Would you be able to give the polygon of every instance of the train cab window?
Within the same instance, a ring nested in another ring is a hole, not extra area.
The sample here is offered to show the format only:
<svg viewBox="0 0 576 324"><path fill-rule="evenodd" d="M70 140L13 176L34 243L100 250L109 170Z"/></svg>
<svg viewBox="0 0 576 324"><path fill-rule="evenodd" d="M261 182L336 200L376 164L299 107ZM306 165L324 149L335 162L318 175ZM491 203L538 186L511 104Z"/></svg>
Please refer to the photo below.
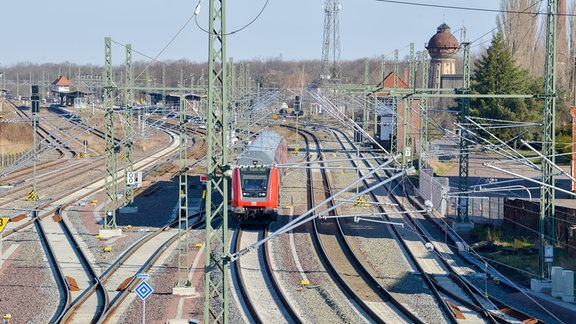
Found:
<svg viewBox="0 0 576 324"><path fill-rule="evenodd" d="M240 175L241 181L241 185L242 195L245 197L266 197L268 188L269 174L270 170L266 168L247 168L242 171Z"/></svg>
<svg viewBox="0 0 576 324"><path fill-rule="evenodd" d="M265 179L244 179L242 187L246 190L265 190L266 186Z"/></svg>

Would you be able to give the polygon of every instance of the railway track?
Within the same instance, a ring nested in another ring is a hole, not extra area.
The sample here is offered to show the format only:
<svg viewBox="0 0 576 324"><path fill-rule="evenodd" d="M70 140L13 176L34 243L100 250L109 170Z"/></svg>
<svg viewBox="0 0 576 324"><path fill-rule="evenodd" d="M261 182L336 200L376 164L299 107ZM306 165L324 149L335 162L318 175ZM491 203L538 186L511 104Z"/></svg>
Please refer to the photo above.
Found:
<svg viewBox="0 0 576 324"><path fill-rule="evenodd" d="M48 215L56 211L54 203L63 200L62 204L67 204L65 197L72 195L76 197L75 202L95 192L102 186L104 180L100 180L102 175L100 170L103 168L104 164L103 158L96 159L101 163L93 163L89 164L84 161L78 161L70 166L66 171L67 177L62 181L62 169L51 171L39 178L37 184L38 192L43 193L39 200L26 200L26 188L17 188L11 192L7 193L0 202L0 207L7 211L14 210L31 210L36 209L42 211L41 216ZM134 170L143 170L147 172L156 168L162 164L157 161L164 161L167 157L171 160L178 150L175 134L170 134L169 146L164 147L160 147L149 153L145 156L141 156L139 161L135 161L134 166ZM5 237L10 235L32 224L34 220L29 220L20 226L10 222L4 232ZM123 180L123 173L119 170L118 175L119 182ZM86 182L92 183L88 185L82 184Z"/></svg>
<svg viewBox="0 0 576 324"><path fill-rule="evenodd" d="M320 163L319 170L308 169L308 184L309 210L321 202L326 202L326 209L332 209L329 213L330 217L323 219L314 219L314 236L325 261L331 271L347 292L373 321L380 323L393 322L398 323L407 322L424 323L419 318L394 299L379 283L377 279L370 274L351 247L341 228L333 202L329 199L334 193L331 188L330 181L323 162L323 156L318 139L310 133L308 134L314 141L317 148Z"/></svg>
<svg viewBox="0 0 576 324"><path fill-rule="evenodd" d="M319 259L315 257L315 247L311 240L306 239L308 228L299 228L278 238L284 243L273 241L270 248L273 253L269 256L274 266L277 279L271 282L277 282L287 299L301 319L296 322L312 322L323 321L346 322L370 322L354 302L350 302L349 297L338 288L338 284L332 279L330 273ZM275 228L286 222L286 215L279 217L279 222L271 224ZM305 175L303 171L295 170L293 172L302 176L302 181L299 186L305 181ZM306 157L314 156L303 150L299 151ZM252 249L253 245L242 250L240 254ZM299 198L305 199L300 188ZM250 255L246 255L238 261L242 264L242 260ZM257 240L255 237L247 241ZM262 248L267 248L267 243ZM299 152L296 156L301 156Z"/></svg>
<svg viewBox="0 0 576 324"><path fill-rule="evenodd" d="M136 277L136 273L151 273L153 267L159 268L168 254L173 250L173 246L178 239L177 221L155 231L148 233L131 246L116 260L114 264L96 277L99 290L96 285L84 289L80 297L75 299L67 309L60 316L61 321L67 323L100 323L104 322L115 323L120 321L122 313L132 301L134 297L131 293L142 279ZM191 229L196 229L204 225L202 221L198 221L190 226ZM193 214L190 219L198 218L199 214Z"/></svg>
<svg viewBox="0 0 576 324"><path fill-rule="evenodd" d="M98 322L105 318L113 316L115 310L137 281L126 283L126 291L116 292L116 287L121 277L123 281L128 277L127 273L134 275L134 264L142 263L141 271L147 271L151 265L145 267L145 263L134 258L144 258L152 265L155 259L149 259L150 253L139 254L134 252L138 249L133 247L133 252L128 252L122 257L128 260L120 259L117 264L119 269L108 270L100 279L98 272L90 266L96 263L84 243L76 241L74 237L80 237L79 233L73 233L65 220L67 212L66 208L76 201L91 195L100 190L103 184L102 180L57 197L41 206L30 221L5 232L5 236L10 236L33 224L37 224L38 232L43 239L51 263L55 268L56 281L61 289L63 302L59 306L52 320L56 322L75 322L79 323ZM154 167L163 156L170 155L178 150L174 145L150 155L147 160L135 163L135 169ZM166 229L159 231L158 240L148 240L159 247L154 254L160 255L166 250L166 246L161 243L171 241L161 235L175 236L174 232ZM107 282L106 287L114 286L114 288L105 291L103 282ZM149 246L144 248L149 251L155 248ZM131 254L133 259L128 259Z"/></svg>
<svg viewBox="0 0 576 324"><path fill-rule="evenodd" d="M58 209L52 218L47 217L43 219L37 218L37 222L40 235L48 251L47 255L56 269L58 282L64 298L65 302L56 313L52 320L57 323L65 321L62 315L65 310L70 309L76 300L81 297L84 292L91 289L98 298L91 305L93 311L83 313L79 316L82 323L90 323L95 322L94 318L91 314L103 312L108 304L108 296L100 280L96 271L92 265L93 263L91 259L80 246L79 242L76 239L76 234L62 217L63 207Z"/></svg>
<svg viewBox="0 0 576 324"><path fill-rule="evenodd" d="M263 249L258 250L257 253L252 253L237 261L234 265L234 275L238 284L238 288L242 296L250 317L249 322L264 323L280 322L295 323L303 323L303 320L297 315L297 311L293 309L280 287L274 274L275 272L271 263L268 247L264 245ZM260 240L267 235L267 230L263 228L248 228L245 226L239 228L235 233L232 244L235 246L235 251L239 251L248 247L250 243Z"/></svg>
<svg viewBox="0 0 576 324"><path fill-rule="evenodd" d="M36 168L37 176L39 176L45 171L50 171L57 170L69 161L80 160L84 153L90 151L93 155L97 155L96 151L88 147L78 139L89 134L93 136L99 141L104 142L105 136L103 132L92 126L89 126L85 120L60 108L52 107L45 111L52 111L47 116L45 112L36 116L37 124L36 130L39 140L36 150L31 149L12 165L4 169L0 173L0 177L4 184L18 183L18 179L27 178L32 178L33 168L32 164L33 158L36 160ZM34 118L30 113L17 107L13 102L9 101L11 107L21 120L32 122ZM62 121L58 126L53 123L54 120ZM116 138L114 140L116 144L122 143L120 139ZM87 160L83 160L85 164Z"/></svg>
<svg viewBox="0 0 576 324"><path fill-rule="evenodd" d="M431 252L421 246L436 244L426 233L416 220L415 216L426 213L423 209L418 210L389 191L388 195L397 210L385 210L379 196L370 191L371 200L378 204L381 213L386 216L386 221L405 225L405 227L393 226L393 230L397 239L411 258L412 262L423 276L425 281L434 293L437 299L446 304L445 310L453 314L452 323L458 319L465 319L481 322L488 320L492 322L504 322L525 321L537 323L541 321L501 303L489 298L475 287L469 284L459 268L454 267L454 261L446 259L443 254ZM347 152L359 151L345 134L337 132L344 137L351 149L344 147L344 143L339 139L342 149ZM366 168L373 168L369 161L375 161L371 159L360 159ZM383 181L387 175L374 174L375 181ZM397 180L391 187L404 188ZM350 160L354 167L358 168L351 155L347 153ZM368 186L366 180L363 186ZM429 262L435 260L433 264Z"/></svg>
<svg viewBox="0 0 576 324"><path fill-rule="evenodd" d="M52 215L58 210L59 206L64 205L81 200L99 191L104 185L104 180L90 180L88 185L71 179L75 186L64 191L56 192L50 199L42 200L38 203L29 201L26 210L38 210L34 217L29 218L22 225L20 219L16 222L9 222L4 230L3 234L5 238L10 236L34 224L36 217L44 218ZM146 157L134 164L135 170L147 170L158 165L158 160L162 160L166 156L171 156L177 152L177 148L175 139L176 135L172 135L171 146L160 148ZM119 181L123 180L123 175L119 171L118 176ZM12 201L11 207L19 201ZM94 165L85 167L94 169ZM12 207L16 211L19 207ZM26 216L32 216L27 214L22 214Z"/></svg>

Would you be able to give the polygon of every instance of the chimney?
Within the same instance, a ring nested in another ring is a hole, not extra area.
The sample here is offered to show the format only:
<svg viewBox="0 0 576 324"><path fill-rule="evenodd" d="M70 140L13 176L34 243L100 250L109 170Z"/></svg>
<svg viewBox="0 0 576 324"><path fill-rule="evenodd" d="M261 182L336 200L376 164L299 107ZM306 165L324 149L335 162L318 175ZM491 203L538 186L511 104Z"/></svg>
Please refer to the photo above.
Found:
<svg viewBox="0 0 576 324"><path fill-rule="evenodd" d="M407 84L409 84L408 75L408 68L404 68L404 70L403 81Z"/></svg>

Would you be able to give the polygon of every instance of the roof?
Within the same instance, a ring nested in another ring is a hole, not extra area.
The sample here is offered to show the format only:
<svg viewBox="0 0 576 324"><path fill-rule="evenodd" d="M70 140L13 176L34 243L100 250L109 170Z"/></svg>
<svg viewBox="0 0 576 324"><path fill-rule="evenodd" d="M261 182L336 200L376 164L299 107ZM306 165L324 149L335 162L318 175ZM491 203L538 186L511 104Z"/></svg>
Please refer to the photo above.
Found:
<svg viewBox="0 0 576 324"><path fill-rule="evenodd" d="M246 147L246 149L238 158L237 165L252 165L255 163L258 165L271 165L275 160L277 150L283 140L283 137L277 133L272 131L264 131Z"/></svg>
<svg viewBox="0 0 576 324"><path fill-rule="evenodd" d="M63 75L59 75L56 80L55 80L50 84L57 85L71 86L73 84Z"/></svg>
<svg viewBox="0 0 576 324"><path fill-rule="evenodd" d="M395 76L394 72L390 72L384 79L382 83L382 87L385 88L394 88L394 76ZM397 88L408 88L408 84L399 76L397 76Z"/></svg>
<svg viewBox="0 0 576 324"><path fill-rule="evenodd" d="M429 53L432 58L448 58L452 57L457 53L459 48L459 44L456 38L451 34L451 28L447 24L443 23L437 29L437 33L431 37L427 45L425 46Z"/></svg>

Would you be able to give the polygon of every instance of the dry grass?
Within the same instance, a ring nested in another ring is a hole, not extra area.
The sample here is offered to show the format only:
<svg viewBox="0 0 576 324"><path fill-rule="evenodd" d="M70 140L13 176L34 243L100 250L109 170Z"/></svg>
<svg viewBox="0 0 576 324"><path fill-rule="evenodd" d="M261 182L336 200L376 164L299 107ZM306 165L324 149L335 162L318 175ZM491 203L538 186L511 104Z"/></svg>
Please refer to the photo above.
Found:
<svg viewBox="0 0 576 324"><path fill-rule="evenodd" d="M431 162L429 162L434 171L434 173L438 176L443 176L449 171L456 167L456 163L451 161L447 162L429 161Z"/></svg>
<svg viewBox="0 0 576 324"><path fill-rule="evenodd" d="M139 141L135 142L133 148L135 152L143 152L158 146L161 145L166 142L166 140L165 135L160 134L156 134L152 136L153 137L137 140Z"/></svg>
<svg viewBox="0 0 576 324"><path fill-rule="evenodd" d="M2 147L4 151L4 154L10 154L24 152L28 150L32 147L34 140L32 132L32 128L28 124L22 123L0 123L0 147Z"/></svg>

